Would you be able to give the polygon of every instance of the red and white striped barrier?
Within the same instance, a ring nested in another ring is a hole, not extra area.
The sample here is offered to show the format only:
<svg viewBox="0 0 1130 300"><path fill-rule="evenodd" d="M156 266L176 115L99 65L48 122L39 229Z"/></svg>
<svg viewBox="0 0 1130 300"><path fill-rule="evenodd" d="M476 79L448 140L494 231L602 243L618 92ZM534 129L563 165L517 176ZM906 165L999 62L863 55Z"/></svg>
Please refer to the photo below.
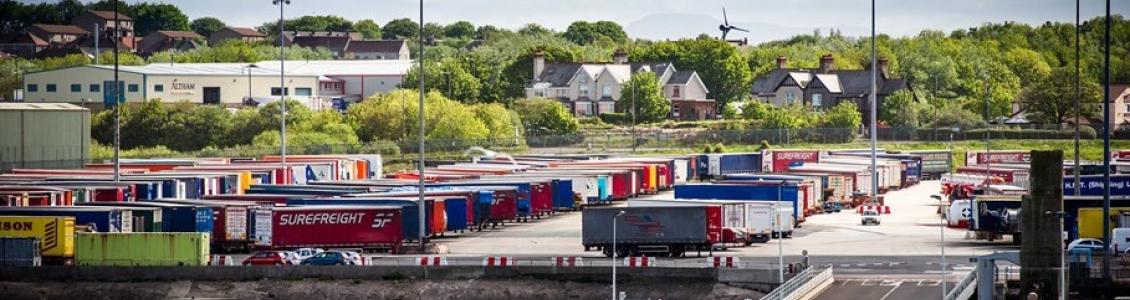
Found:
<svg viewBox="0 0 1130 300"><path fill-rule="evenodd" d="M227 255L212 255L210 260L209 265L216 266L234 266L235 263L231 256Z"/></svg>
<svg viewBox="0 0 1130 300"><path fill-rule="evenodd" d="M483 260L482 266L486 267L501 266L515 266L517 261L512 257L484 257Z"/></svg>
<svg viewBox="0 0 1130 300"><path fill-rule="evenodd" d="M739 258L735 257L719 257L706 257L706 263L708 267L717 268L735 268L739 266Z"/></svg>
<svg viewBox="0 0 1130 300"><path fill-rule="evenodd" d="M890 207L888 206L880 206L864 205L866 206L861 206L857 207L857 213L861 213L865 210L874 210L880 213L885 214L890 214L891 212Z"/></svg>
<svg viewBox="0 0 1130 300"><path fill-rule="evenodd" d="M551 260L552 264L557 267L573 267L582 265L582 257L556 257Z"/></svg>
<svg viewBox="0 0 1130 300"><path fill-rule="evenodd" d="M655 258L649 257L643 256L645 257L626 257L623 264L627 267L649 267L654 266L655 262Z"/></svg>
<svg viewBox="0 0 1130 300"><path fill-rule="evenodd" d="M430 256L426 257L421 257L417 258L417 264L420 266L446 266L448 265L447 261L445 257L435 256Z"/></svg>

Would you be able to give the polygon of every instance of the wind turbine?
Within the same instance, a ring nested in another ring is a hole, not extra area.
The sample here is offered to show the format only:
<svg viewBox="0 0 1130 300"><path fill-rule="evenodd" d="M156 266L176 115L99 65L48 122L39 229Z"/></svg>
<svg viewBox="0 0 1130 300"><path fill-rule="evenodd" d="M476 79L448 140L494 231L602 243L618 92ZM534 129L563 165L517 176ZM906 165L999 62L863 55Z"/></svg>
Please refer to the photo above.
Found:
<svg viewBox="0 0 1130 300"><path fill-rule="evenodd" d="M727 36L728 32L732 30L736 30L744 32L749 32L748 30L731 25L728 23L728 19L725 8L723 6L722 10L723 10L724 23L717 28L722 32L721 39L725 41Z"/></svg>

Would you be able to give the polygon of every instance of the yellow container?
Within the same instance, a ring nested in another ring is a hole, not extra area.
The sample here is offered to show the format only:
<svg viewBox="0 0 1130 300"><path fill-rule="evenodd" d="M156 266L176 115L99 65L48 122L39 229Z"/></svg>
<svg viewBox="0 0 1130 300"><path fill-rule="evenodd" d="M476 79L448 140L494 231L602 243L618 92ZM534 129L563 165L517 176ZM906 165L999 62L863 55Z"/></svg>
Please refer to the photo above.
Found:
<svg viewBox="0 0 1130 300"><path fill-rule="evenodd" d="M41 255L45 257L70 258L74 256L75 221L73 217L29 216L0 216L0 237L31 237L40 239Z"/></svg>
<svg viewBox="0 0 1130 300"><path fill-rule="evenodd" d="M1104 233L1103 226L1102 207L1088 207L1084 208L1079 208L1077 219L1078 234L1080 238L1094 238L1101 239ZM1109 216L1112 216L1111 226L1116 227L1118 226L1116 217L1123 212L1130 212L1130 207L1111 207Z"/></svg>

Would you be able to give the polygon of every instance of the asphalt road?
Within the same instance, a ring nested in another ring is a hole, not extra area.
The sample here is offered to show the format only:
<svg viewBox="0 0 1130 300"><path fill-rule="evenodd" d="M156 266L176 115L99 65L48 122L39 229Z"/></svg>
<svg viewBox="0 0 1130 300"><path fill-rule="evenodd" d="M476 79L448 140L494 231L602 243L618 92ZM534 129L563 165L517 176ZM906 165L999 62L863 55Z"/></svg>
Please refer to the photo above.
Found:
<svg viewBox="0 0 1130 300"><path fill-rule="evenodd" d="M816 299L821 300L846 300L863 299L886 300L910 300L933 299L941 298L941 281L926 279L849 279L845 280L838 280ZM952 288L952 282L947 283L947 288Z"/></svg>

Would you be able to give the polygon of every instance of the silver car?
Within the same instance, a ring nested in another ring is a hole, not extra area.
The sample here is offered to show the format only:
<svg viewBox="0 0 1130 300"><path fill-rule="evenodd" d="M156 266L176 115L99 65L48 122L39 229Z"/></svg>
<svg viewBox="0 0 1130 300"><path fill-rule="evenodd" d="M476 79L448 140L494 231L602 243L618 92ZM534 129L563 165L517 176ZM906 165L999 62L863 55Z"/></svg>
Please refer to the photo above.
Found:
<svg viewBox="0 0 1130 300"><path fill-rule="evenodd" d="M302 259L298 253L293 251L281 251L281 254L283 254L285 260L291 265L298 265L301 263Z"/></svg>
<svg viewBox="0 0 1130 300"><path fill-rule="evenodd" d="M332 249L331 251L339 252L343 254L352 265L357 265L359 266L364 265L364 260L362 256L359 252L349 250L341 249Z"/></svg>
<svg viewBox="0 0 1130 300"><path fill-rule="evenodd" d="M325 252L325 250L320 248L301 248L294 251L298 256L299 257L299 261L306 259L315 255L322 252Z"/></svg>

